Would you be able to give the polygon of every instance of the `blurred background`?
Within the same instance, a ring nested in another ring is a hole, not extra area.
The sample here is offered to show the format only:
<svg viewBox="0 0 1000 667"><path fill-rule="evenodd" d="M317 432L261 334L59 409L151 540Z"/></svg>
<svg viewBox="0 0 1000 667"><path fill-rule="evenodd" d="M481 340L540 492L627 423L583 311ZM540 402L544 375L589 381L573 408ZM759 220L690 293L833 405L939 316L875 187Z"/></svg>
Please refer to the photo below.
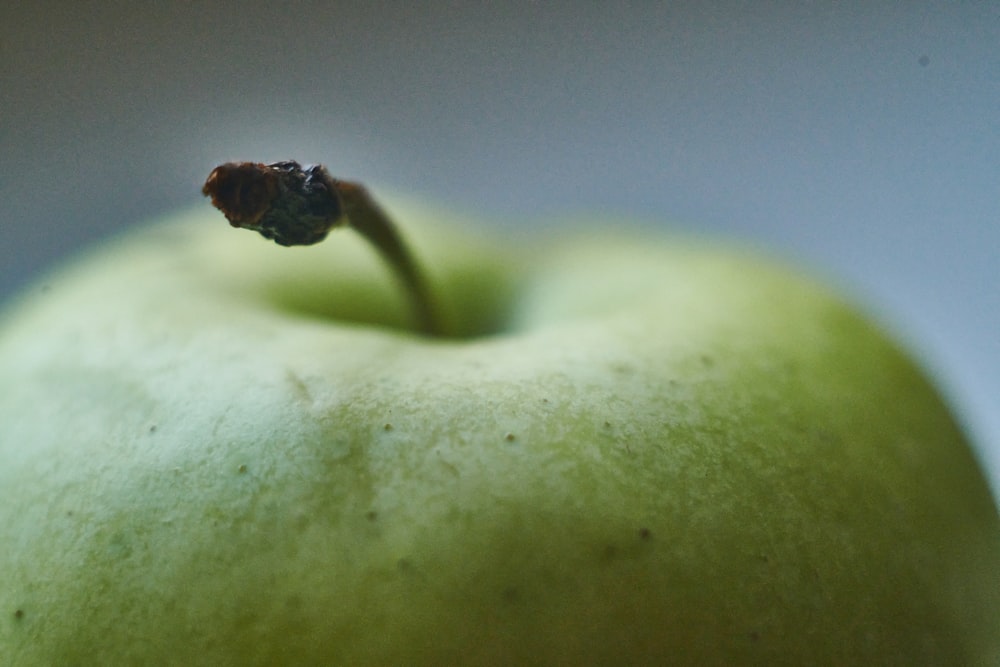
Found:
<svg viewBox="0 0 1000 667"><path fill-rule="evenodd" d="M209 3L49 2L4 2L0 13L0 299L78 248L146 218L200 201L199 188L212 166L226 159L323 161L334 174L421 195L515 226L578 212L616 214L659 226L742 239L803 264L837 282L900 336L935 376L975 441L996 489L1000 487L1000 4L994 2L483 2L213 2Z"/></svg>

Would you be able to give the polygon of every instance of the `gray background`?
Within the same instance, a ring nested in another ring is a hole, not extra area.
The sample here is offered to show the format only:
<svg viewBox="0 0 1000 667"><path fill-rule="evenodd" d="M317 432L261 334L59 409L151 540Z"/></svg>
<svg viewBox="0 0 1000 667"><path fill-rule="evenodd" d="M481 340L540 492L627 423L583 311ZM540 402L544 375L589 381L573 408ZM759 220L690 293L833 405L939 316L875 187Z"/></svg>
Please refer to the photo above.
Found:
<svg viewBox="0 0 1000 667"><path fill-rule="evenodd" d="M82 245L151 215L199 201L198 189L211 166L227 158L323 161L337 174L432 197L518 225L548 214L607 211L687 230L738 237L810 266L838 282L895 331L935 375L974 438L996 486L1000 483L1000 276L1000 3L745 2L623 3L578 1L524 3L264 3L7 2L0 11L0 298Z"/></svg>

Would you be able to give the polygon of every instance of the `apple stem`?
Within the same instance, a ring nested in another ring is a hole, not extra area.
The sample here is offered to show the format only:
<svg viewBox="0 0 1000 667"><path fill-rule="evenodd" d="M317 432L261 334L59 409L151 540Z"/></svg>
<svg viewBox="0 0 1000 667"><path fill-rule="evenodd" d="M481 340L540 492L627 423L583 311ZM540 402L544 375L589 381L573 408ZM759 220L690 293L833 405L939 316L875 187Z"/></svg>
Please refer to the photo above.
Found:
<svg viewBox="0 0 1000 667"><path fill-rule="evenodd" d="M375 247L394 270L408 294L419 331L428 335L440 335L441 331L435 315L429 290L419 267L394 223L363 186L352 182L336 181L338 191L351 227Z"/></svg>
<svg viewBox="0 0 1000 667"><path fill-rule="evenodd" d="M441 331L422 272L391 219L360 184L334 179L322 165L303 167L293 160L269 164L245 162L221 164L210 173L202 191L226 217L232 226L253 230L283 246L310 245L322 241L333 228L346 225L353 228L374 246L396 273L409 297L418 329L427 335L440 335Z"/></svg>

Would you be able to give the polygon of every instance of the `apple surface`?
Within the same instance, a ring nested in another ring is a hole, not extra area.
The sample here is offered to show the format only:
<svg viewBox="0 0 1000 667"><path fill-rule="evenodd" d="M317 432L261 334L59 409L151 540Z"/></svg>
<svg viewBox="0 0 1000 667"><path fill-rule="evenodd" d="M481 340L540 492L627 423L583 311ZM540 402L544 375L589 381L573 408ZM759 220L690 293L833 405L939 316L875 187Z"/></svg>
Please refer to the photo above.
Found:
<svg viewBox="0 0 1000 667"><path fill-rule="evenodd" d="M229 228L208 206L129 232L44 279L6 310L0 329L0 660L11 665L515 665L996 664L1000 657L1000 517L974 455L939 396L912 362L874 325L824 286L752 253L607 226L606 230L493 239L430 208L394 198L389 206L426 270L448 336L428 337L409 332L407 303L376 254L348 231L336 232L321 246L285 249Z"/></svg>

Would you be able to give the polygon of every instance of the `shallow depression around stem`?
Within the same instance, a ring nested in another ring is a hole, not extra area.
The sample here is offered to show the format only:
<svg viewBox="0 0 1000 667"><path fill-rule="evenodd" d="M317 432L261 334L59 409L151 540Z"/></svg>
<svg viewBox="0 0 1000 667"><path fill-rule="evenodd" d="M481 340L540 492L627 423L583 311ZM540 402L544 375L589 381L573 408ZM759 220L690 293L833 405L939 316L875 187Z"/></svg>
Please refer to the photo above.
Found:
<svg viewBox="0 0 1000 667"><path fill-rule="evenodd" d="M479 261L455 262L454 257L444 256L428 261L412 244L391 215L361 185L332 178L321 164L304 168L295 161L268 164L247 162L222 164L211 172L202 191L234 226L254 231L282 246L309 246L323 241L335 228L349 227L370 244L381 261L381 268L395 277L395 289L404 296L403 303L390 304L379 286L384 282L372 275L344 274L327 279L296 266L294 270L275 275L258 285L258 292L281 309L343 321L412 329L430 337L471 337L495 332L503 328L512 295L509 276L517 273L492 261L494 271L486 268L494 258L480 252ZM276 258L266 258L247 276L250 280L280 264ZM408 310L409 320L400 320L395 311ZM468 253L472 248L452 249L450 254Z"/></svg>

